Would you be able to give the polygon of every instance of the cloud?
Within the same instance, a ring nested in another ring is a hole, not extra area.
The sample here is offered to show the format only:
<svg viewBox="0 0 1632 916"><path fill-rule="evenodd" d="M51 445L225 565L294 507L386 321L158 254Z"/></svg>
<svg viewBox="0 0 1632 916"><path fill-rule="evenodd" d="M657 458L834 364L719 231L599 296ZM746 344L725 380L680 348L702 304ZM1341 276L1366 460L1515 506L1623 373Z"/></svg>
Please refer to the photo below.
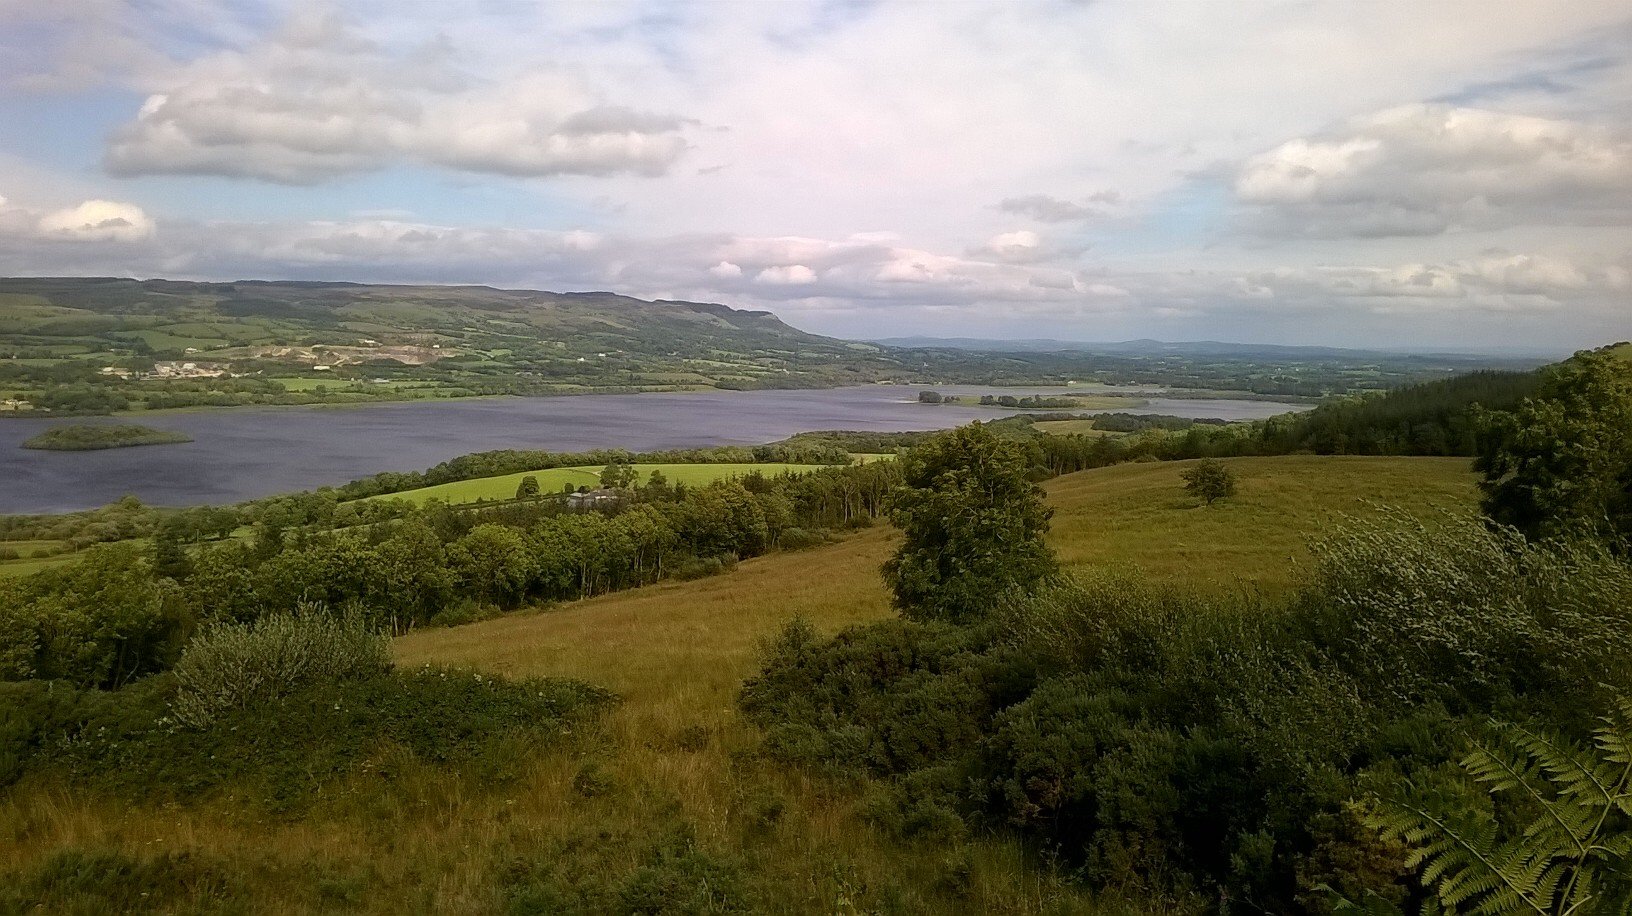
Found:
<svg viewBox="0 0 1632 916"><path fill-rule="evenodd" d="M1329 133L1291 140L1248 160L1237 173L1233 188L1256 230L1273 235L1325 237L1431 236L1454 230L1487 229L1526 223L1552 225L1624 223L1632 218L1632 136L1590 124L1435 104L1414 104L1392 108L1348 122Z"/></svg>
<svg viewBox="0 0 1632 916"><path fill-rule="evenodd" d="M968 251L970 257L1015 264L1030 264L1067 259L1083 253L1089 246L1085 244L1070 245L1049 243L1036 232L1029 230L1012 230L994 235L983 244Z"/></svg>
<svg viewBox="0 0 1632 916"><path fill-rule="evenodd" d="M690 119L605 103L567 71L540 68L502 78L478 79L453 66L451 49L436 41L397 54L373 44L334 15L296 17L281 33L246 50L208 55L156 78L163 88L149 95L134 119L116 130L105 151L104 164L113 175L202 174L310 185L403 162L517 177L661 175L685 153Z"/></svg>
<svg viewBox="0 0 1632 916"><path fill-rule="evenodd" d="M23 275L88 273L221 280L249 277L421 283L477 283L550 290L606 289L646 298L716 301L747 308L770 308L799 327L851 336L906 332L932 322L938 333L1102 339L1155 334L1236 338L1248 326L1256 340L1330 341L1330 327L1382 335L1343 337L1350 344L1409 341L1470 345L1491 341L1561 342L1564 349L1624 334L1627 294L1632 291L1632 251L1609 259L1494 250L1459 258L1302 266L1223 265L1208 269L1072 268L973 257L869 240L710 234L643 236L552 230L455 227L387 219L250 223L167 221L155 226L138 212L93 202L43 214L12 206L0 208L0 273ZM146 224L150 233L136 238L133 227ZM110 218L131 226L105 226Z"/></svg>
<svg viewBox="0 0 1632 916"><path fill-rule="evenodd" d="M764 268L755 277L755 282L776 285L803 285L816 283L819 279L815 272L808 267L798 264L792 265L780 265Z"/></svg>
<svg viewBox="0 0 1632 916"><path fill-rule="evenodd" d="M1113 205L1121 203L1121 195L1114 191L1102 191L1088 197L1089 204L1081 204L1043 194L1036 194L1006 198L997 205L997 209L1003 212L1028 216L1039 221L1058 223L1088 221L1102 218L1110 214L1103 206L1094 206L1090 204Z"/></svg>
<svg viewBox="0 0 1632 916"><path fill-rule="evenodd" d="M40 217L37 226L40 235L48 238L81 241L101 241L132 242L147 239L154 231L153 221L136 205L105 200L88 200L75 207L55 211Z"/></svg>

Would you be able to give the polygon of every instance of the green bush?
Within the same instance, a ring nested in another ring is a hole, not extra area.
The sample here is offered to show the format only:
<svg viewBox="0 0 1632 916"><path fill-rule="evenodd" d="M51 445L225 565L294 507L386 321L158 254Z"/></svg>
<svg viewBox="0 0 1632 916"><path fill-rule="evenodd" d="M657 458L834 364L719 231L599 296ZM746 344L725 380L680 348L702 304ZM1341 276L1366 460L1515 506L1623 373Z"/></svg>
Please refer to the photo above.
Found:
<svg viewBox="0 0 1632 916"><path fill-rule="evenodd" d="M1370 701L1412 705L1442 701L1455 711L1497 708L1522 695L1546 707L1547 713L1589 727L1607 707L1609 695L1632 686L1632 670L1625 664L1632 625L1632 569L1593 542L1565 541L1528 542L1516 532L1471 517L1447 516L1432 526L1401 516L1378 522L1355 522L1338 535L1315 545L1317 563L1307 600L1310 626L1367 688Z"/></svg>
<svg viewBox="0 0 1632 916"><path fill-rule="evenodd" d="M778 546L785 550L801 550L824 545L829 542L829 538L823 529L809 530L793 526L782 531L778 540Z"/></svg>
<svg viewBox="0 0 1632 916"><path fill-rule="evenodd" d="M165 912L220 912L225 905L244 902L244 893L228 872L197 856L185 852L160 855L150 859L139 859L120 852L71 849L55 853L33 868L20 874L0 875L0 913L46 912L95 916L108 913Z"/></svg>
<svg viewBox="0 0 1632 916"><path fill-rule="evenodd" d="M391 748L417 762L475 773L483 783L506 780L526 747L555 737L612 702L609 692L573 681L539 678L512 681L472 672L427 668L305 685L273 702L222 708L201 727L183 727L169 715L179 687L171 675L149 678L116 692L81 690L60 683L32 682L0 685L0 762L9 772L8 782L33 772L133 798L181 799L222 788L277 809L303 806L335 781L360 775L363 762L374 761L368 775L388 781L394 776Z"/></svg>
<svg viewBox="0 0 1632 916"><path fill-rule="evenodd" d="M174 719L185 727L202 728L227 711L247 709L282 698L309 686L379 676L391 668L388 638L356 619L328 616L319 608L309 608L300 615L274 614L248 624L221 624L193 638L174 670L179 687L173 707Z"/></svg>

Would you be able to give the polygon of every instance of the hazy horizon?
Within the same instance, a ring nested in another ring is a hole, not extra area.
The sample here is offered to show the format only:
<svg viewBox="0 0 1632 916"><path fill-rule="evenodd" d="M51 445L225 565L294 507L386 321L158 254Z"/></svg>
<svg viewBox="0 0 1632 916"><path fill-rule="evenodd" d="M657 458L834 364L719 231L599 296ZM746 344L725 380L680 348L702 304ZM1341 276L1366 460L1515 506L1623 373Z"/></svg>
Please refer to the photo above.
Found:
<svg viewBox="0 0 1632 916"><path fill-rule="evenodd" d="M795 327L836 337L1216 341L1370 349L1558 353L1632 337L1632 12L1622 3L1066 3L483 4L450 17L442 5L11 0L0 12L0 274L467 284L703 301L771 311Z"/></svg>

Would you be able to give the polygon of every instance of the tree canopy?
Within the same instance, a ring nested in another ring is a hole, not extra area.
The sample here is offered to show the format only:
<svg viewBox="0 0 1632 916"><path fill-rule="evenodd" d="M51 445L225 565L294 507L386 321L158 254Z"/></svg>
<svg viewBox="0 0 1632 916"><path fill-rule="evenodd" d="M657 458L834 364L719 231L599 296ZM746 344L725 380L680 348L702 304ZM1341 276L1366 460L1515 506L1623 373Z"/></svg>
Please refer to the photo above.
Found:
<svg viewBox="0 0 1632 916"><path fill-rule="evenodd" d="M1527 399L1513 411L1487 413L1484 439L1475 467L1483 476L1484 511L1494 520L1517 528L1532 537L1548 537L1579 529L1625 543L1632 534L1632 363L1610 348L1582 353L1547 370L1536 398Z"/></svg>
<svg viewBox="0 0 1632 916"><path fill-rule="evenodd" d="M1019 445L999 438L978 422L950 432L906 453L901 460L904 485L894 493L888 514L905 535L905 543L883 568L897 605L908 617L963 622L983 617L1000 593L1014 586L1049 579L1058 571L1056 559L1043 540L1052 511L1043 504L1041 489L1030 480L1028 457Z"/></svg>

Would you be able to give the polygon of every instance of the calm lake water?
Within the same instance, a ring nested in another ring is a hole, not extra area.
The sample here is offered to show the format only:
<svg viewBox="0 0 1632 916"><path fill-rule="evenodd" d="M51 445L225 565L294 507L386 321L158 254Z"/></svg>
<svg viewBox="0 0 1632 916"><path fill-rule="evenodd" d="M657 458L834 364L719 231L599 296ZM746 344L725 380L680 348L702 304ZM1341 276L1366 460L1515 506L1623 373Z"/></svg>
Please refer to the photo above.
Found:
<svg viewBox="0 0 1632 916"><path fill-rule="evenodd" d="M414 402L347 408L251 408L139 417L142 425L188 433L193 443L80 452L37 451L19 448L20 443L46 428L75 420L0 419L0 514L59 512L99 507L132 493L149 504L171 506L231 503L273 494L342 483L383 471L423 470L460 454L507 448L577 451L614 446L639 451L678 447L764 443L811 430L903 431L945 428L1014 413L1002 409L920 405L915 387L865 386L822 390L605 395ZM1152 398L1129 412L1236 420L1261 418L1303 407L1262 401ZM1050 395L1085 388L1003 389L1003 393ZM992 388L940 386L942 393L981 394Z"/></svg>

